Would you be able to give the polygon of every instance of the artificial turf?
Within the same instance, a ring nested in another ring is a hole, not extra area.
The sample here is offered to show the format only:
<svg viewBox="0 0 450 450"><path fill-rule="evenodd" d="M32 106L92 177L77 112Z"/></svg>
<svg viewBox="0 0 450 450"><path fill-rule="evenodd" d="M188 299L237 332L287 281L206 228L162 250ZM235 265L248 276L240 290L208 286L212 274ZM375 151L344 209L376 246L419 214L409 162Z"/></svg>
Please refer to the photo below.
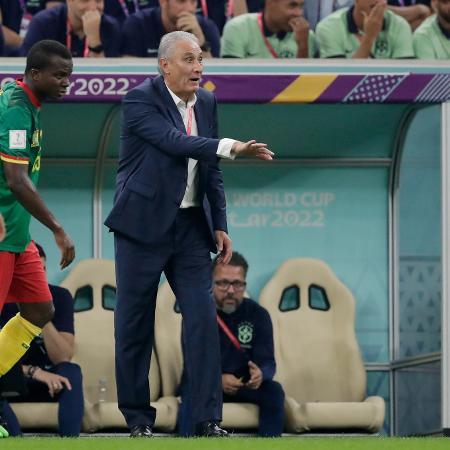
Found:
<svg viewBox="0 0 450 450"><path fill-rule="evenodd" d="M234 437L227 439L203 439L159 438L148 439L108 438L89 437L76 439L60 438L38 438L27 437L23 438L9 438L0 440L0 450L127 450L138 450L142 449L161 450L308 450L442 450L450 449L450 438L383 438L379 437L357 438L345 438L333 437L323 438L291 437L276 439L242 438Z"/></svg>

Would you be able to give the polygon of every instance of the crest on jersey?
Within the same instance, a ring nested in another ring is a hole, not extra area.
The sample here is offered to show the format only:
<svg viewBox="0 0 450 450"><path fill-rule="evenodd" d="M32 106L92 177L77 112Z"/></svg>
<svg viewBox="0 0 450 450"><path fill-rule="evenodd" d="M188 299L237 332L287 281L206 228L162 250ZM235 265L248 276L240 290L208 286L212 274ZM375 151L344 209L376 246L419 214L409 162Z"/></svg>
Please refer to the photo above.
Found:
<svg viewBox="0 0 450 450"><path fill-rule="evenodd" d="M253 337L253 324L249 322L243 322L239 324L238 329L238 340L243 344L247 344L251 342Z"/></svg>

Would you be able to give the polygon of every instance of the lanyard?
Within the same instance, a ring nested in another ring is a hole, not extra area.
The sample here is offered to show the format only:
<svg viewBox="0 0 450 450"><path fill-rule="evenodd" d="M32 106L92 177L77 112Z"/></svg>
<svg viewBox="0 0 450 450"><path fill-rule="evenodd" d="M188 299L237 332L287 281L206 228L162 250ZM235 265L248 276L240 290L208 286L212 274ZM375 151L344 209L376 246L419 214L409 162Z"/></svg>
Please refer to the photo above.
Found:
<svg viewBox="0 0 450 450"><path fill-rule="evenodd" d="M186 128L186 132L188 136L190 136L192 131L193 115L193 107L189 107L188 109L187 107L187 112L188 118Z"/></svg>
<svg viewBox="0 0 450 450"><path fill-rule="evenodd" d="M278 58L278 54L268 40L264 32L263 20L263 16L262 12L260 12L257 17L259 27L262 37L267 48L270 52L274 58Z"/></svg>
<svg viewBox="0 0 450 450"><path fill-rule="evenodd" d="M236 337L225 323L218 314L217 316L217 320L218 324L223 331L231 341L234 346L239 350L241 350L241 346L237 338Z"/></svg>
<svg viewBox="0 0 450 450"><path fill-rule="evenodd" d="M72 53L72 27L70 23L69 19L67 19L66 32L66 45L70 52ZM83 57L88 57L89 53L89 49L88 47L86 38L84 38L84 46Z"/></svg>
<svg viewBox="0 0 450 450"><path fill-rule="evenodd" d="M118 0L123 12L126 18L127 17L128 17L130 13L126 4L126 0ZM140 11L139 3L138 0L133 0L133 4L135 9L134 12L136 12Z"/></svg>
<svg viewBox="0 0 450 450"><path fill-rule="evenodd" d="M234 9L234 0L228 0L226 10L226 15L227 19L229 19L233 17ZM201 5L203 16L208 19L208 11L207 0L201 0Z"/></svg>

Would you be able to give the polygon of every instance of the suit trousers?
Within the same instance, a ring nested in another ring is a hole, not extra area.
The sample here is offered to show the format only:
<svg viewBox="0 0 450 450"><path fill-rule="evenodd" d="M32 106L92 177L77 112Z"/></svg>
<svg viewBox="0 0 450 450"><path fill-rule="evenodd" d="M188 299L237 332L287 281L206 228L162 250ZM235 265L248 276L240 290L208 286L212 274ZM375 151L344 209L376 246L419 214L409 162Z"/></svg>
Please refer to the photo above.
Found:
<svg viewBox="0 0 450 450"><path fill-rule="evenodd" d="M216 309L212 294L212 271L208 230L202 209L198 208L179 209L173 224L160 242L152 245L130 239L119 233L115 233L115 248L117 291L117 303L115 311L116 371L118 405L129 427L137 425L153 425L157 411L150 405L150 394L148 377L154 338L154 326L156 299L160 275L164 273L177 299L183 319L184 339L183 345L186 376L194 405L191 411L193 423L209 420L221 420L217 416L222 407L219 335L216 320Z"/></svg>

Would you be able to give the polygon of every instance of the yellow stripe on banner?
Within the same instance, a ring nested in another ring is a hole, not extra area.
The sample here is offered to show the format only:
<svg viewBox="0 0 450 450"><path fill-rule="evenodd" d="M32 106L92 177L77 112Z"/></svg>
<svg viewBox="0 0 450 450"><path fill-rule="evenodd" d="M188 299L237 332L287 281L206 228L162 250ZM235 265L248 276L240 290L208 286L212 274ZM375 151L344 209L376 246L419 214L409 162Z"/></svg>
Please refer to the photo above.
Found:
<svg viewBox="0 0 450 450"><path fill-rule="evenodd" d="M315 101L330 85L337 77L337 75L301 75L296 79L290 85L276 96L270 103L310 103Z"/></svg>
<svg viewBox="0 0 450 450"><path fill-rule="evenodd" d="M1 154L0 159L3 161L11 163L20 164L24 164L28 165L29 162L28 161L20 160L15 159L6 157L2 155Z"/></svg>

